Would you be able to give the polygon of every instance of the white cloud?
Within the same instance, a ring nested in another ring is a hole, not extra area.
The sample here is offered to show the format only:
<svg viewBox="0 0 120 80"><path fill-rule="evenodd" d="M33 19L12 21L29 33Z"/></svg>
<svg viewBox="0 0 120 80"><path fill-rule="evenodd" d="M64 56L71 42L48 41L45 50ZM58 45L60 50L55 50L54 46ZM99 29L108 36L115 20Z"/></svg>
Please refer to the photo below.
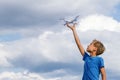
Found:
<svg viewBox="0 0 120 80"><path fill-rule="evenodd" d="M72 55L73 56L72 52L75 52L72 50L69 51L69 49L74 48L76 48L76 44L75 46L73 42L72 42L73 40L72 35L71 37L70 32L66 31L60 32L55 32L57 33L53 32L46 31L46 32L39 36L39 41L41 42L39 42L41 46L41 49L40 49L44 56L45 56L50 59L54 61L66 62L70 62L74 60L73 59ZM74 58L75 61L77 59L75 58ZM70 57L72 58L67 58Z"/></svg>
<svg viewBox="0 0 120 80"><path fill-rule="evenodd" d="M76 49L76 45L74 45L72 36L68 34L70 34L70 32L66 31L56 33L51 31L47 31L42 34L41 34L37 37L23 39L11 42L3 43L1 44L0 49L1 53L0 54L1 55L0 62L0 66L6 67L4 66L6 65L8 67L12 66L12 64L13 64L13 66L16 64L12 63L11 64L11 60L14 61L16 61L17 58L24 58L21 60L25 59L25 60L24 64L22 61L21 63L15 62L15 63L19 64L19 63L23 65L24 65L25 62L28 61L28 64L34 64L34 66L38 66L39 65L50 61L57 62L65 62L70 63L74 62L75 63L77 61L79 61L79 58L77 58L79 54L79 53L76 55L73 54L75 47ZM77 52L78 51L74 52L77 53ZM70 49L73 48L74 48L74 49ZM19 61L21 61L20 59ZM73 60L74 58L74 61Z"/></svg>
<svg viewBox="0 0 120 80"><path fill-rule="evenodd" d="M103 31L106 30L111 31L120 32L120 22L119 22L113 18L108 16L101 15L97 14L93 15L90 15L86 17L81 19L80 21L80 25L79 25L78 29L82 31L91 30Z"/></svg>
<svg viewBox="0 0 120 80"><path fill-rule="evenodd" d="M5 48L4 49L4 45L2 44L0 44L0 66L3 67L9 67L13 65L9 63L7 59L8 54L9 55Z"/></svg>
<svg viewBox="0 0 120 80"><path fill-rule="evenodd" d="M1 77L0 75L0 80L45 80L43 77L38 74L35 73L31 73L19 72L14 73L16 72L2 72L1 74L0 72Z"/></svg>
<svg viewBox="0 0 120 80"><path fill-rule="evenodd" d="M0 80L67 80L65 79L74 80L79 80L79 76L73 76L69 75L61 77L51 78L46 78L40 75L40 74L28 72L26 74L26 71L22 72L4 72L0 73L1 77L0 75Z"/></svg>

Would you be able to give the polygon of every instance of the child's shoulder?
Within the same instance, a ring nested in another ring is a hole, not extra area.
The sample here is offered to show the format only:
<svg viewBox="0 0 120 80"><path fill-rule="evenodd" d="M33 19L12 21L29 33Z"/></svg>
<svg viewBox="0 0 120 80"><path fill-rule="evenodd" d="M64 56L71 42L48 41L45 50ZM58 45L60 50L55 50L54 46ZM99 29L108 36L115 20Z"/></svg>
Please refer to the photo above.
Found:
<svg viewBox="0 0 120 80"><path fill-rule="evenodd" d="M97 56L98 62L103 62L105 60L103 58L99 56L98 58Z"/></svg>

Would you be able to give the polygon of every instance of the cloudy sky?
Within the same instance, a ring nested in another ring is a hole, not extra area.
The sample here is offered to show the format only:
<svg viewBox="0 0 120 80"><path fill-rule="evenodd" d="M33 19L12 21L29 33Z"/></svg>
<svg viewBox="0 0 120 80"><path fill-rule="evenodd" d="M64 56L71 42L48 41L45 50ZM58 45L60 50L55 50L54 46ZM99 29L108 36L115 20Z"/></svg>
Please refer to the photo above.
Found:
<svg viewBox="0 0 120 80"><path fill-rule="evenodd" d="M93 39L97 39L104 43L106 50L101 56L104 58L105 66L108 80L120 80L120 64L119 60L120 54L119 55L120 49L120 42L119 44L120 39L119 34L120 36L120 0L64 0L11 0L0 0L0 80L82 80L83 68L84 62L82 61L82 57L79 52L74 40L71 30L64 26L64 22L63 22L58 19L64 18L70 20L76 16L80 15L78 22L77 28L77 32L82 43L85 48Z"/></svg>

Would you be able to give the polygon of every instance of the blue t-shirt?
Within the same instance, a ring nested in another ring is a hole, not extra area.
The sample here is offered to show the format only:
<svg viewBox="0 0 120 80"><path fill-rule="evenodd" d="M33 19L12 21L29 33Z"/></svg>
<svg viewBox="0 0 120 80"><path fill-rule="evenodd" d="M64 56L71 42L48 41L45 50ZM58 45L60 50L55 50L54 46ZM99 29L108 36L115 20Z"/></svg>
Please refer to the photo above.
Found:
<svg viewBox="0 0 120 80"><path fill-rule="evenodd" d="M82 80L99 80L100 69L103 67L104 67L104 62L102 58L97 56L96 57L92 57L90 56L85 52L84 56L83 57L84 63L85 61L84 66L84 72Z"/></svg>

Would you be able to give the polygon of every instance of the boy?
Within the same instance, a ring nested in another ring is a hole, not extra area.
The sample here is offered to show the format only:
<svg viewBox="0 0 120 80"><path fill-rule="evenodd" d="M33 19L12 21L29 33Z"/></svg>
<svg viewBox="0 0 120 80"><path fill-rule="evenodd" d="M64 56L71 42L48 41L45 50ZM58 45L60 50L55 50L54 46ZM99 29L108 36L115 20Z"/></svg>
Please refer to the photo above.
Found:
<svg viewBox="0 0 120 80"><path fill-rule="evenodd" d="M77 34L75 24L76 26L75 22L73 25L71 25L68 23L66 24L67 26L68 27L72 30L74 37L76 43L80 52L83 57L84 63L85 61L84 66L84 72L82 80L99 80L99 74L101 73L102 80L106 80L106 72L105 71L103 59L100 57L97 56L101 54L104 52L105 48L104 46L100 41L94 40L93 41L89 46L88 44L87 51L86 53L81 43ZM90 54L89 56L87 53L88 51Z"/></svg>

